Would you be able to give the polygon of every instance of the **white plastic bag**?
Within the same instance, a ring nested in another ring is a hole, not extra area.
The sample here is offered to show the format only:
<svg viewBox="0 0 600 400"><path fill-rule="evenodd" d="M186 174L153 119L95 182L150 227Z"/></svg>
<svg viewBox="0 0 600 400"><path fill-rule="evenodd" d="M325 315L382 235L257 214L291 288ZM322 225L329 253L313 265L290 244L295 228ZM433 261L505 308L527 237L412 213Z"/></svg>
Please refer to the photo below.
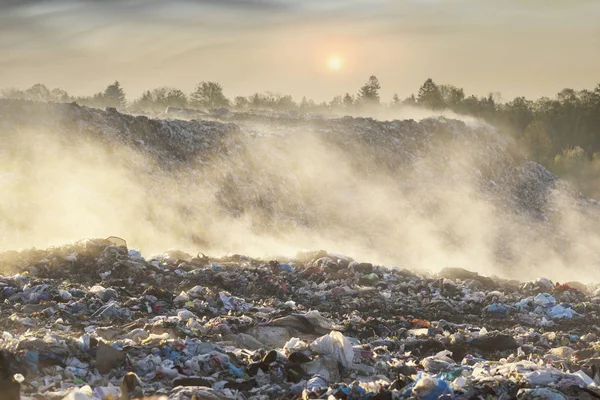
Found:
<svg viewBox="0 0 600 400"><path fill-rule="evenodd" d="M350 340L341 333L336 331L333 331L328 335L323 336L317 339L311 344L311 348L315 353L335 358L346 368L351 366L354 358L354 350Z"/></svg>

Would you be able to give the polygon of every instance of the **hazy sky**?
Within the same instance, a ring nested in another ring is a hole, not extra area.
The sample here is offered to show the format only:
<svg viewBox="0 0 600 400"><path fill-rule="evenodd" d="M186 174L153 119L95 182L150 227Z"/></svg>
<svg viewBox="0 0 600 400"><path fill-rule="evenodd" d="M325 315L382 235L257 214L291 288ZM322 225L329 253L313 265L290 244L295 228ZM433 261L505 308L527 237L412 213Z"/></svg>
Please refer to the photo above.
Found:
<svg viewBox="0 0 600 400"><path fill-rule="evenodd" d="M592 0L198 0L0 0L0 87L27 87L39 81L52 88L60 87L76 95L96 93L116 79L120 80L131 99L145 89L166 85L189 91L201 80L219 80L229 97L269 90L292 95L297 99L304 95L319 100L328 100L337 94L354 93L373 73L381 80L383 100L388 101L394 92L404 97L416 92L426 78L431 77L438 83L452 83L478 95L498 90L505 100L518 95L533 97L553 94L565 87L591 88L600 82L600 1ZM328 59L335 55L343 60L342 68L335 72L327 67Z"/></svg>

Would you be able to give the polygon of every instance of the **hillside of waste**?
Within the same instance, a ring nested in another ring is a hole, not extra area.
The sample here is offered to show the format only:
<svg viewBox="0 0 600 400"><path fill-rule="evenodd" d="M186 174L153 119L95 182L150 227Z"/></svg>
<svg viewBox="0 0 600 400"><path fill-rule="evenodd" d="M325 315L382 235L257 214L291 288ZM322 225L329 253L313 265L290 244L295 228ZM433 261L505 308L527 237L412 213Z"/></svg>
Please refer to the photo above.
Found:
<svg viewBox="0 0 600 400"><path fill-rule="evenodd" d="M487 125L440 118L386 121L363 118L332 118L277 114L227 113L208 120L156 119L82 107L75 104L52 104L0 99L0 162L3 166L0 179L3 190L0 248L45 247L91 237L121 236L138 249L151 253L171 248L224 254L230 252L255 256L293 254L299 249L324 248L389 265L437 271L444 267L459 267L508 277L531 278L542 275L560 279L598 280L600 234L595 228L600 220L599 202L581 197L571 186L537 164L520 157L509 137Z"/></svg>

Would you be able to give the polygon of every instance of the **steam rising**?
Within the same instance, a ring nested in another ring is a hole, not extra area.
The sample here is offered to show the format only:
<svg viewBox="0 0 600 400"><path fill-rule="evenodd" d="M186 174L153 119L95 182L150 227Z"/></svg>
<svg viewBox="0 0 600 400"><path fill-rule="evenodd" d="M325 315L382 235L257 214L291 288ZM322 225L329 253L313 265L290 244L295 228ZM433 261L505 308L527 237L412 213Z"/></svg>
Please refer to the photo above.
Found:
<svg viewBox="0 0 600 400"><path fill-rule="evenodd" d="M570 187L540 166L511 153L511 140L496 130L473 121L434 119L383 122L369 119L347 118L317 121L246 118L236 126L214 122L159 121L67 105L44 105L21 102L0 101L0 137L4 144L0 153L0 185L3 194L0 203L0 249L54 246L86 238L120 236L148 256L172 248L216 254L231 252L253 256L294 255L298 250L321 248L374 262L435 271L448 266L523 279L542 275L559 280L597 281L600 243L598 203L580 198Z"/></svg>

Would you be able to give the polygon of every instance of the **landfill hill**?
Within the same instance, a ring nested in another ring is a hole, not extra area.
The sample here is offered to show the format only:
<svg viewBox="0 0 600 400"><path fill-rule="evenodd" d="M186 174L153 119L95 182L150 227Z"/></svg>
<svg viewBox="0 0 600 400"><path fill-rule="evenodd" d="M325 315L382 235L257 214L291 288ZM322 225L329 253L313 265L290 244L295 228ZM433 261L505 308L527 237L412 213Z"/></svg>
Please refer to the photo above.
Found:
<svg viewBox="0 0 600 400"><path fill-rule="evenodd" d="M72 105L0 100L2 212L0 274L0 399L130 400L149 394L172 400L377 399L600 399L600 290L597 284L575 282L577 274L593 282L597 258L598 202L580 197L567 183L511 150L511 140L489 126L439 118L400 121L220 112L217 121L151 119ZM245 251L278 252L282 242L325 248L336 245L349 254L323 250L294 252L276 258L252 256ZM195 249L193 253L173 249L156 255L134 249L150 243L168 248L172 242ZM472 272L485 266L484 272L517 276L537 275L536 279L505 279ZM51 239L62 245L14 250L9 248ZM121 232L126 239L93 235L97 227ZM209 251L229 247L238 253L219 257ZM562 274L561 283L542 277ZM374 258L391 261L386 267ZM454 262L466 268L445 267Z"/></svg>
<svg viewBox="0 0 600 400"><path fill-rule="evenodd" d="M488 125L441 118L383 121L366 118L335 118L277 113L230 113L220 110L207 120L157 119L71 105L0 99L0 132L4 145L0 158L14 169L2 175L8 192L15 186L18 194L3 210L12 217L2 221L4 234L0 248L55 245L87 237L117 235L126 238L134 247L157 252L173 247L191 251L232 252L258 256L285 253L289 255L302 248L326 248L390 265L437 270L447 265L522 279L543 275L561 279L595 279L600 259L598 254L600 210L598 201L583 198L573 188L540 165L520 157L510 138ZM74 223L48 220L47 213L74 212L84 203L73 196L46 201L48 190L64 190L64 194L89 184L95 207L80 210L81 216L99 215L87 225L107 226L111 231L78 231ZM32 171L49 170L61 165L59 172L34 179ZM114 209L121 209L123 214L136 214L137 221L115 218ZM85 146L102 148L102 157L79 149ZM50 242L40 233L50 230L57 242ZM56 178L42 195L36 190ZM81 176L71 178L77 170Z"/></svg>

